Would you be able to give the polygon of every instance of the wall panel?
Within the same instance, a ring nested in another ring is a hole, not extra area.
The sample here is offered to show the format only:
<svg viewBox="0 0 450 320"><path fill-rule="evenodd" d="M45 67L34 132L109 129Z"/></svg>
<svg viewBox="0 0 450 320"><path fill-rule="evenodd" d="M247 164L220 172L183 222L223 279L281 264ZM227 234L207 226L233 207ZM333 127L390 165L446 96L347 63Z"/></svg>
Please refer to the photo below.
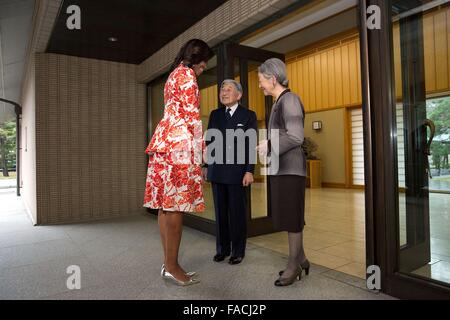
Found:
<svg viewBox="0 0 450 320"><path fill-rule="evenodd" d="M136 83L136 66L53 54L36 54L36 82L39 83L36 102L37 216L40 224L55 224L131 215L146 212L142 206L144 194L147 158L145 154L146 140L146 118L145 85Z"/></svg>

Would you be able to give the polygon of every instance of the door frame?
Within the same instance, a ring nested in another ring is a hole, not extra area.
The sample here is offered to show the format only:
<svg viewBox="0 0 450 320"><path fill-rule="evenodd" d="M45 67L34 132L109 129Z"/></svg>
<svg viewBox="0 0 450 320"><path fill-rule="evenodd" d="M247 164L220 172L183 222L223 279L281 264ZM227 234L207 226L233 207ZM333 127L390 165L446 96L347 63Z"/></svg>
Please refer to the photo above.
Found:
<svg viewBox="0 0 450 320"><path fill-rule="evenodd" d="M223 66L223 74L219 74L219 79L221 80L218 84L219 87L222 80L225 79L234 79L234 66L235 58L239 58L239 66L240 80L244 93L241 102L243 106L248 108L248 61L255 61L263 63L267 59L276 57L284 61L285 55L261 49L244 46L234 42L225 42L223 48L225 59ZM251 186L247 189L247 213L247 236L252 237L272 233L274 232L271 216L270 207L270 184L267 179L267 216L258 218L252 219ZM265 102L265 109L266 127L267 127L272 105L272 97L266 97Z"/></svg>
<svg viewBox="0 0 450 320"><path fill-rule="evenodd" d="M214 48L217 58L217 82L218 88L225 79L234 79L234 57L240 57L244 59L240 61L240 78L244 93L244 103L248 104L248 90L247 75L243 72L247 70L247 60L264 60L268 58L275 57L281 58L284 62L284 55L279 54L260 49L243 46L231 41L224 41ZM251 219L251 201L247 202L247 237L252 237L260 235L272 233L273 229L270 212L269 208L268 211L268 216L261 218ZM215 235L215 221L201 217L201 215L195 215L187 214L183 216L185 225L209 234ZM266 96L266 106L268 102L271 98ZM270 201L270 186L267 200ZM250 188L247 195L250 200ZM218 100L220 105L220 100L218 95ZM268 201L268 207L270 207L270 203ZM219 89L216 94L219 95ZM268 111L266 107L266 115ZM154 209L152 212L155 213Z"/></svg>
<svg viewBox="0 0 450 320"><path fill-rule="evenodd" d="M423 13L418 13L400 20L400 41L401 49L403 106L414 106L414 108L408 107L403 107L403 120L406 134L404 138L405 160L405 186L407 243L400 248L399 266L408 266L411 270L415 270L431 261L430 240L430 220L427 157L422 151L427 141L427 129L423 124L426 119L425 65L423 43Z"/></svg>
<svg viewBox="0 0 450 320"><path fill-rule="evenodd" d="M395 92L393 52L392 43L392 21L391 0L359 0L361 56L364 130L366 203L366 265L379 265L381 272L381 291L397 297L409 299L450 299L450 288L434 280L410 276L399 272L399 244L398 181L397 168L391 163L397 163L396 142ZM380 7L381 29L368 30L366 26L367 8L372 5ZM379 112L387 109L392 112Z"/></svg>

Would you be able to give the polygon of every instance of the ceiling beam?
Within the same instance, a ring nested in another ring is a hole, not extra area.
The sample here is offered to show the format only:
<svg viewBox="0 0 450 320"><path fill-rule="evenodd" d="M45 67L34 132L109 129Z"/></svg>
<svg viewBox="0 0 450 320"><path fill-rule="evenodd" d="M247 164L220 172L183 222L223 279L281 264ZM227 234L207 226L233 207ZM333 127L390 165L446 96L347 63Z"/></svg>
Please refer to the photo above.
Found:
<svg viewBox="0 0 450 320"><path fill-rule="evenodd" d="M57 17L61 8L62 0L37 0L35 3L32 25L32 32L29 41L26 55L24 76L22 81L21 96L20 100L23 106L24 93L33 72L32 68L34 68L34 60L35 54L45 52Z"/></svg>
<svg viewBox="0 0 450 320"><path fill-rule="evenodd" d="M207 16L181 34L139 65L138 70L138 82L149 82L167 71L174 58L184 43L193 38L198 38L203 40L211 46L213 46L225 40L271 15L299 1L297 0L229 0L215 10Z"/></svg>

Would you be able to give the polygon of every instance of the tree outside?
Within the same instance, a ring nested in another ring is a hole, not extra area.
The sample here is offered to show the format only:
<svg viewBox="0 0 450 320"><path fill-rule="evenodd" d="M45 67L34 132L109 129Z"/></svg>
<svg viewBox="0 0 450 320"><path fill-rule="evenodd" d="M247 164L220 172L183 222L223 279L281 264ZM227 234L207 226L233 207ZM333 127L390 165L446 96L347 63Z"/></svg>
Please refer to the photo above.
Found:
<svg viewBox="0 0 450 320"><path fill-rule="evenodd" d="M428 118L434 122L436 129L435 137L431 146L431 158L433 166L439 177L441 174L442 170L446 170L450 169L449 163L450 147L450 97L442 98L427 101L427 112Z"/></svg>
<svg viewBox="0 0 450 320"><path fill-rule="evenodd" d="M7 122L0 125L0 168L2 171L4 177L9 177L9 171L16 170L16 122Z"/></svg>

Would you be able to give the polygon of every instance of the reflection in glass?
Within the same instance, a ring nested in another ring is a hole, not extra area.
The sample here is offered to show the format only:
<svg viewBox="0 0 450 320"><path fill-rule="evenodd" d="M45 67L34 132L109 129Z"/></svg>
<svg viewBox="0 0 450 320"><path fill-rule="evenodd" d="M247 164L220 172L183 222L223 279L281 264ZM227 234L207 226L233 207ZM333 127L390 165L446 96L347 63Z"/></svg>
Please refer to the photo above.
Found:
<svg viewBox="0 0 450 320"><path fill-rule="evenodd" d="M255 112L257 116L258 131L262 129L266 129L266 120L265 97L261 89L259 89L258 72L258 68L261 63L249 61L248 64L248 105L249 109ZM251 187L251 217L253 218L268 217L267 188L267 176L262 174L261 175L262 166L258 158L258 162L255 167L254 179L255 181Z"/></svg>
<svg viewBox="0 0 450 320"><path fill-rule="evenodd" d="M450 284L450 169L449 165L450 149L450 48L448 44L450 40L450 6L434 6L430 3L417 7L417 2L393 1L393 35L395 79L397 136L396 143L398 161L399 205L399 268L401 272ZM434 130L434 139L430 141Z"/></svg>
<svg viewBox="0 0 450 320"><path fill-rule="evenodd" d="M149 91L150 95L150 110L149 114L150 114L151 129L149 133L151 137L158 124L163 117L164 111L164 92L165 78L153 82Z"/></svg>
<svg viewBox="0 0 450 320"><path fill-rule="evenodd" d="M200 92L200 109L203 128L203 132L205 132L207 128L210 113L219 106L218 97L217 72L217 60L214 56L209 62L208 60L207 68L198 79L198 81ZM203 218L211 220L215 220L214 204L211 185L208 181L203 184L203 189L205 204L205 211L200 216Z"/></svg>

